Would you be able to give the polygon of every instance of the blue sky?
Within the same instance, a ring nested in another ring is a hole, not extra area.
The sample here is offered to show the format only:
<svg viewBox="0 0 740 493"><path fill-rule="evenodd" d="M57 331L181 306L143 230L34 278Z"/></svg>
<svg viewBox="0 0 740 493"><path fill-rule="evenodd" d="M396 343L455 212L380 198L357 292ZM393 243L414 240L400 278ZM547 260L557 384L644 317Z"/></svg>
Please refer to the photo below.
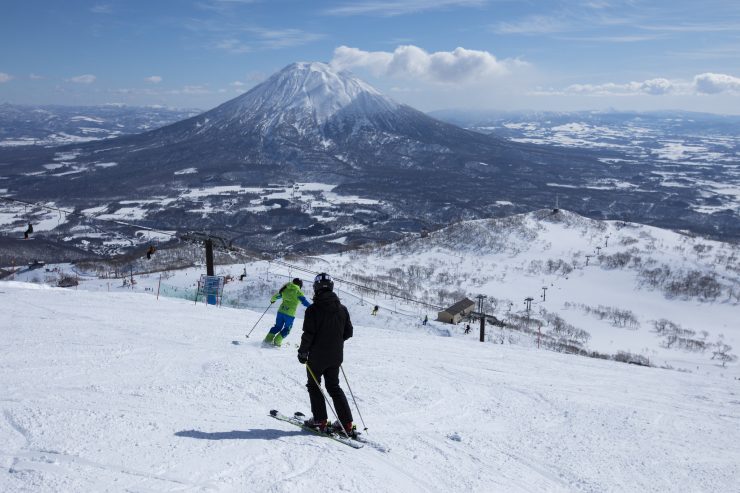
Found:
<svg viewBox="0 0 740 493"><path fill-rule="evenodd" d="M124 103L138 105L162 105L208 109L244 92L286 65L296 61L323 61L355 73L398 101L425 111L449 108L496 109L500 110L675 109L740 114L740 0L667 1L613 0L366 0L362 1L226 0L114 0L98 2L75 0L2 0L0 23L0 102L71 104Z"/></svg>

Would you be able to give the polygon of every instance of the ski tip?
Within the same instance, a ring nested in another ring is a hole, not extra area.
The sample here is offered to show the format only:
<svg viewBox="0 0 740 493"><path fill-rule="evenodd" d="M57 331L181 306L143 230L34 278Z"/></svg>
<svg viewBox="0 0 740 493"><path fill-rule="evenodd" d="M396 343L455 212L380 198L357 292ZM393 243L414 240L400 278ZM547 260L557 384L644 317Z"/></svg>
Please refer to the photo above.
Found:
<svg viewBox="0 0 740 493"><path fill-rule="evenodd" d="M240 345L240 341L234 340L230 342L233 344L231 345Z"/></svg>
<svg viewBox="0 0 740 493"><path fill-rule="evenodd" d="M301 413L303 412L298 411L294 413L294 416L299 417L305 417L305 414Z"/></svg>

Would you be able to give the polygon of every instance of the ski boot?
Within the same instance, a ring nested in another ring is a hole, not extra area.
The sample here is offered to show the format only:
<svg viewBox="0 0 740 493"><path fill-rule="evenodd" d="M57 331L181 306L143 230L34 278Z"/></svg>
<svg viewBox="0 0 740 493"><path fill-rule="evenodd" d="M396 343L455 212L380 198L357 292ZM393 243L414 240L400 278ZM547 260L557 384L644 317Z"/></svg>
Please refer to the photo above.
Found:
<svg viewBox="0 0 740 493"><path fill-rule="evenodd" d="M330 427L328 424L328 420L324 419L325 420L316 420L312 417L304 421L304 426L315 429L320 432L324 433L331 432Z"/></svg>
<svg viewBox="0 0 740 493"><path fill-rule="evenodd" d="M265 337L263 341L263 345L272 345L274 342L275 334L271 333L268 333Z"/></svg>
<svg viewBox="0 0 740 493"><path fill-rule="evenodd" d="M331 426L333 431L340 436L344 436L345 432L349 438L357 438L358 434L356 427L351 421L343 425L337 420Z"/></svg>
<svg viewBox="0 0 740 493"><path fill-rule="evenodd" d="M273 342L272 340L273 345L280 347L282 345L283 337L280 333L274 335Z"/></svg>

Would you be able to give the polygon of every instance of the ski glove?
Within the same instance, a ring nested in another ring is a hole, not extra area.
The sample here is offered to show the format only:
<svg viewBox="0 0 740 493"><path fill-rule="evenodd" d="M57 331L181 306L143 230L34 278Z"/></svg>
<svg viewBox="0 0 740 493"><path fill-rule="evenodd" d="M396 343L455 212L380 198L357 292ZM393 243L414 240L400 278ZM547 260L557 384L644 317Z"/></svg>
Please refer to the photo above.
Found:
<svg viewBox="0 0 740 493"><path fill-rule="evenodd" d="M305 364L307 362L308 358L308 353L300 353L299 351L298 356L298 360L301 364Z"/></svg>

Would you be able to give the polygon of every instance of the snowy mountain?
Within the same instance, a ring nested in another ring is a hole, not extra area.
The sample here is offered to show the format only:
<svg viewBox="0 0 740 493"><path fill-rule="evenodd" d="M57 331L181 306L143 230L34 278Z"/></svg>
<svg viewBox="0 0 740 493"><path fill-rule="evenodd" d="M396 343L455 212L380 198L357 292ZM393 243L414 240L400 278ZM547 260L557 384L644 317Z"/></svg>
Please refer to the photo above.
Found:
<svg viewBox="0 0 740 493"><path fill-rule="evenodd" d="M431 154L454 155L449 145L461 150L472 143L492 148L497 140L438 121L408 107L397 104L365 83L345 72L337 73L322 63L297 63L288 66L248 92L198 116L144 134L68 148L75 156L69 162L78 166L102 160L119 163L118 167L106 172L116 176L116 189L123 182L135 188L150 187L153 178L166 177L168 182L173 172L193 166L203 175L226 174L225 179L244 178L249 174L268 179L276 166L281 167L281 174L286 177L321 176L336 183L349 171L361 165L384 166L378 159L392 160L391 167L422 166ZM103 188L89 191L93 193L111 193L105 188L106 180L97 181ZM94 176L105 180L110 176Z"/></svg>
<svg viewBox="0 0 740 493"><path fill-rule="evenodd" d="M401 238L405 232L435 229L457 221L502 216L558 205L590 217L628 220L725 239L737 239L740 234L740 219L733 182L724 185L721 178L734 173L734 155L712 167L680 161L642 160L618 147L557 146L515 141L445 123L389 99L359 79L320 63L293 63L248 92L205 113L146 133L57 148L0 148L0 192L17 198L44 201L169 231L208 230L262 251L337 252L337 239L346 238L346 246ZM81 245L83 240L100 250L117 235L132 235L118 227L106 238L85 238L73 233L87 230L73 218L66 218L66 226L53 232ZM26 211L3 219L4 231L17 231L28 217L42 215Z"/></svg>
<svg viewBox="0 0 740 493"><path fill-rule="evenodd" d="M389 114L398 110L400 105L388 98L366 83L346 73L338 73L321 63L297 63L288 66L254 89L208 113L218 123L232 121L243 127L255 127L266 137L275 129L288 126L293 127L299 134L312 133L329 121L341 114L345 117L352 115L352 121L370 122L379 115ZM278 114L272 113L279 107L283 112Z"/></svg>

